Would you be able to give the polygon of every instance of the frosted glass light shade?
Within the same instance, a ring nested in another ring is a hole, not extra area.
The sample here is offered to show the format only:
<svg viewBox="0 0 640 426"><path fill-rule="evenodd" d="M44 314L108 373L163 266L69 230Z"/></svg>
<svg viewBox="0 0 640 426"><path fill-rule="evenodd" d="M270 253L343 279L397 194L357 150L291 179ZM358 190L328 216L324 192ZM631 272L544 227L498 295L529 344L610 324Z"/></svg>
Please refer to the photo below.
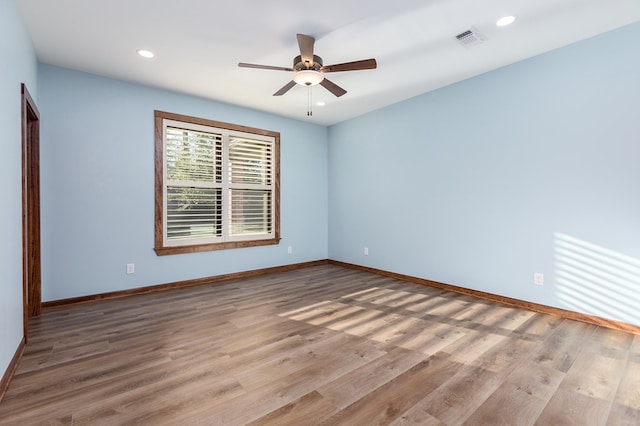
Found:
<svg viewBox="0 0 640 426"><path fill-rule="evenodd" d="M321 72L313 70L300 70L295 73L293 80L298 84L306 86L312 86L318 84L324 80L324 76Z"/></svg>

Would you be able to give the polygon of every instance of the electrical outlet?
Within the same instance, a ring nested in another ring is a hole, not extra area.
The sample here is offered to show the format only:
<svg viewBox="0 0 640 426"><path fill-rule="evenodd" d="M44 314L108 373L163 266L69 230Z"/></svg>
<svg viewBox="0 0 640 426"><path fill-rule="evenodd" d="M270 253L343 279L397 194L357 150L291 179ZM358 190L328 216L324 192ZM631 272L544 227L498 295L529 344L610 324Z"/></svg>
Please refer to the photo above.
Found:
<svg viewBox="0 0 640 426"><path fill-rule="evenodd" d="M128 263L126 266L126 273L129 274L134 274L135 272L135 264L133 263Z"/></svg>
<svg viewBox="0 0 640 426"><path fill-rule="evenodd" d="M544 275L545 274L536 272L533 276L533 281L535 285L539 285L540 286L544 285Z"/></svg>
<svg viewBox="0 0 640 426"><path fill-rule="evenodd" d="M287 254L289 254L289 255L293 253L293 249L292 246L288 246L287 249Z"/></svg>
<svg viewBox="0 0 640 426"><path fill-rule="evenodd" d="M364 247L364 255L367 256L369 255L369 251L368 247Z"/></svg>

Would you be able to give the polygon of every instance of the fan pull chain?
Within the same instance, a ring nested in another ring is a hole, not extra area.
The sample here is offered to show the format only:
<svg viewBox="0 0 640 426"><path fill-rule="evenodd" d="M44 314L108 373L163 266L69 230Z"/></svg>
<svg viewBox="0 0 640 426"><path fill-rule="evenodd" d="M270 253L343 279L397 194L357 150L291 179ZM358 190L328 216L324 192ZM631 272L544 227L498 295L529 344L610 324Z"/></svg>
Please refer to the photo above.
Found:
<svg viewBox="0 0 640 426"><path fill-rule="evenodd" d="M308 85L308 107L307 116L312 116L312 86L310 85Z"/></svg>

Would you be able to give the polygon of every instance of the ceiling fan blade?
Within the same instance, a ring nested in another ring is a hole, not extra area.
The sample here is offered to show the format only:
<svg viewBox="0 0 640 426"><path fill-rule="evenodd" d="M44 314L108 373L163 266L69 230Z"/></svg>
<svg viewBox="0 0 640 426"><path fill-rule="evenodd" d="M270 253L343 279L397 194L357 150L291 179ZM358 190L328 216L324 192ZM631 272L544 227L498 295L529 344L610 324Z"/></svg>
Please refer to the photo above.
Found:
<svg viewBox="0 0 640 426"><path fill-rule="evenodd" d="M344 63L325 66L321 67L320 71L325 73L332 72L336 72L358 70L374 69L377 68L377 64L376 59L372 58L370 59L361 60L350 62Z"/></svg>
<svg viewBox="0 0 640 426"><path fill-rule="evenodd" d="M263 65L244 63L239 63L238 66L241 67L248 68L265 69L269 70L288 71L294 71L294 69L292 68Z"/></svg>
<svg viewBox="0 0 640 426"><path fill-rule="evenodd" d="M272 95L275 96L281 96L283 95L296 85L296 82L292 80L289 82L284 86Z"/></svg>
<svg viewBox="0 0 640 426"><path fill-rule="evenodd" d="M329 91L337 97L339 97L347 93L347 91L342 88L329 80L325 78L319 83L319 84Z"/></svg>
<svg viewBox="0 0 640 426"><path fill-rule="evenodd" d="M297 38L301 55L302 62L306 64L309 68L313 66L314 60L314 48L315 38L311 36L302 34L297 34Z"/></svg>

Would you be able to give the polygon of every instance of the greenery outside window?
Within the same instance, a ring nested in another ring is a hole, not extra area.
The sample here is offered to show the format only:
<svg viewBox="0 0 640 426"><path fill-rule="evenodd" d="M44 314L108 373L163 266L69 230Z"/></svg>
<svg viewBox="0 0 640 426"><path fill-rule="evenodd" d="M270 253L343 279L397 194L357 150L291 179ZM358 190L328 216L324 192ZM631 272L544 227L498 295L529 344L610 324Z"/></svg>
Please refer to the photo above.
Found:
<svg viewBox="0 0 640 426"><path fill-rule="evenodd" d="M163 255L275 244L279 243L279 133L275 132L159 111L155 111L155 163L156 167L155 192L155 250L158 255Z"/></svg>

